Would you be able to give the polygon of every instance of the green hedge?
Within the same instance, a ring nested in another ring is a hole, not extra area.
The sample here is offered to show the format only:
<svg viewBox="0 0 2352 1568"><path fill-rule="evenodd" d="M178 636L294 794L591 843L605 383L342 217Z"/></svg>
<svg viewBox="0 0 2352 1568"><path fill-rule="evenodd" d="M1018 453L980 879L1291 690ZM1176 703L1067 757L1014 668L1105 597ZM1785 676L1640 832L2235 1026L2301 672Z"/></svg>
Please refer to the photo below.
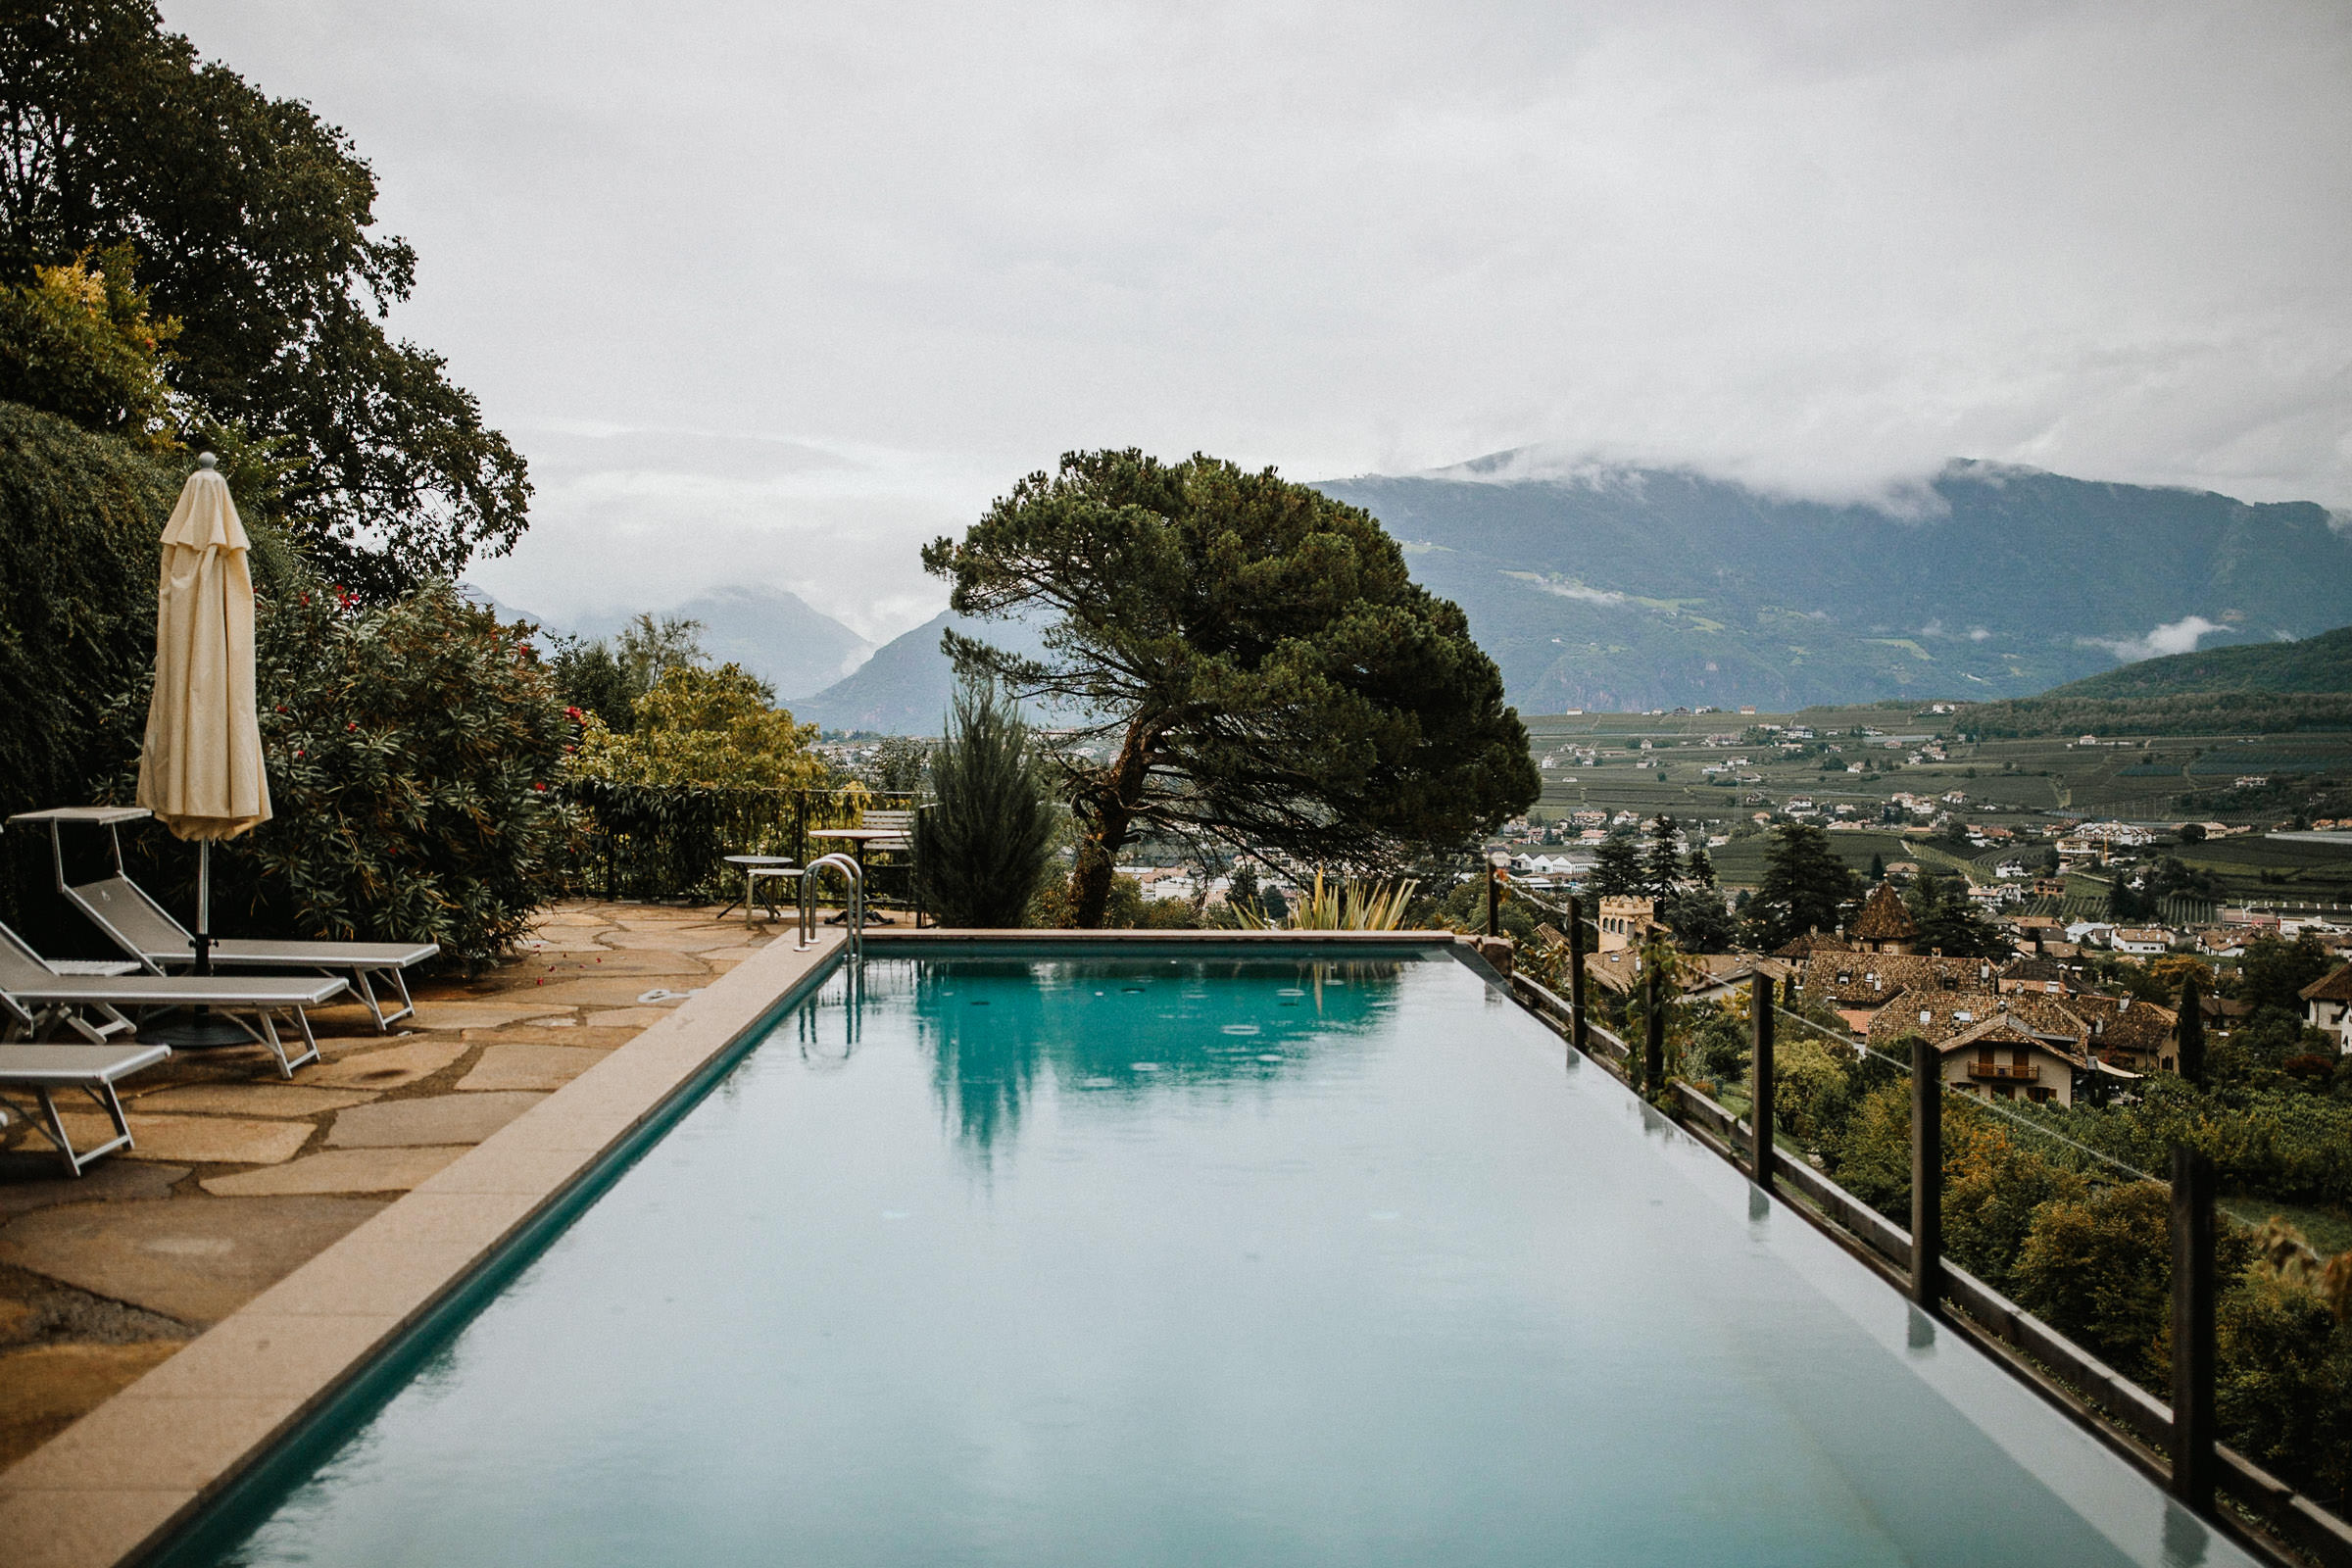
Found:
<svg viewBox="0 0 2352 1568"><path fill-rule="evenodd" d="M90 801L97 786L136 756L144 721L126 732L118 702L126 689L151 677L160 538L185 467L17 404L0 403L0 603L8 607L0 618L0 814ZM20 929L60 927L65 915L49 887L45 840L14 831L0 889L0 918Z"/></svg>

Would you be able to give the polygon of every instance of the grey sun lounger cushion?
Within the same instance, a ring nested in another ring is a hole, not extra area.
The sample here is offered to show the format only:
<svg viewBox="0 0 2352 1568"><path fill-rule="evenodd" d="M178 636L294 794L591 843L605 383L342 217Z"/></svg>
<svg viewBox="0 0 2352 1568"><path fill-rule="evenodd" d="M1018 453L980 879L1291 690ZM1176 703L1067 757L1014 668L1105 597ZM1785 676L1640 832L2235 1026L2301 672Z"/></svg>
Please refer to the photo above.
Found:
<svg viewBox="0 0 2352 1568"><path fill-rule="evenodd" d="M132 1043L103 1044L0 1043L0 1104L10 1104L56 1147L71 1175L78 1176L91 1160L133 1144L115 1085L121 1080L170 1057L168 1046ZM115 1134L105 1144L77 1151L54 1097L59 1090L77 1090L87 1095L110 1118ZM31 1091L38 1108L8 1101L8 1092Z"/></svg>
<svg viewBox="0 0 2352 1568"><path fill-rule="evenodd" d="M203 1006L221 1010L273 1054L283 1076L291 1078L294 1069L319 1057L305 1009L330 1004L349 988L340 976L175 976L152 974L98 976L60 974L13 931L0 924L0 1018L35 1037L65 1023L95 1044L136 1027L122 1009ZM301 1032L304 1054L291 1057L274 1022L277 1012L289 1015ZM252 1013L258 1028L236 1015ZM85 1010L98 1015L95 1024L81 1015Z"/></svg>
<svg viewBox="0 0 2352 1568"><path fill-rule="evenodd" d="M438 955L435 943L368 943L219 937L211 944L211 962L216 969L311 969L348 974L355 993L370 1012L380 1033L415 1011L403 971ZM120 875L65 889L69 897L124 951L158 971L186 967L195 963L194 936L129 878ZM376 998L376 984L384 984L398 1001L389 1008Z"/></svg>

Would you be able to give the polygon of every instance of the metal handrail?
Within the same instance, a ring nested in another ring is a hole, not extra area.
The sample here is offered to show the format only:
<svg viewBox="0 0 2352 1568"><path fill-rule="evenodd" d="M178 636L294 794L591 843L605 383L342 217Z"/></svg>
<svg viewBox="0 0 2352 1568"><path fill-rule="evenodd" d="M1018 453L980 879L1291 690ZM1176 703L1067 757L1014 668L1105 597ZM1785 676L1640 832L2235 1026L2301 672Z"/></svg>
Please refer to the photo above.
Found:
<svg viewBox="0 0 2352 1568"><path fill-rule="evenodd" d="M865 907L862 887L862 870L851 856L834 852L808 864L801 882L801 927L799 947L805 949L813 944L814 890L821 871L829 868L839 871L844 879L847 895L848 952L852 960L861 960Z"/></svg>

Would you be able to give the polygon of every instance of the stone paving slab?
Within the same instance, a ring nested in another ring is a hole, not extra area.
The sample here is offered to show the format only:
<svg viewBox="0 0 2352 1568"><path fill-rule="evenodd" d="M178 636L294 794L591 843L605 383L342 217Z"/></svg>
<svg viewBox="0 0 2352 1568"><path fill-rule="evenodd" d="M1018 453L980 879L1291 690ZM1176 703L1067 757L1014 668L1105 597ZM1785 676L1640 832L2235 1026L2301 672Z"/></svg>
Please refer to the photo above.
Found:
<svg viewBox="0 0 2352 1568"><path fill-rule="evenodd" d="M43 1145L0 1155L0 1224L24 1212L58 1203L137 1200L163 1198L189 1171L184 1167L149 1162L104 1160L75 1177L66 1175L58 1157Z"/></svg>
<svg viewBox="0 0 2352 1568"><path fill-rule="evenodd" d="M372 1194L410 1191L466 1152L468 1145L444 1146L331 1149L281 1165L207 1179L200 1184L207 1192L223 1197L348 1194Z"/></svg>
<svg viewBox="0 0 2352 1568"><path fill-rule="evenodd" d="M577 978L604 975L642 975L668 977L705 973L698 956L666 947L642 951L601 951L594 954L545 955L532 957L519 966L520 972L536 979Z"/></svg>
<svg viewBox="0 0 2352 1568"><path fill-rule="evenodd" d="M127 1344L66 1343L25 1346L0 1353L0 1385L9 1389L9 1399L0 1414L0 1467L7 1466L58 1434L90 1407L92 1390L102 1390L109 1396L128 1386L179 1351L187 1341L152 1340ZM13 1543L7 1560L16 1559Z"/></svg>
<svg viewBox="0 0 2352 1568"><path fill-rule="evenodd" d="M437 1031L483 1027L499 1027L546 1015L560 1015L564 1007L536 997L532 987L526 984L520 990L521 1001L491 1003L467 1000L438 1002L418 1001L416 1018L407 1021L408 1027L419 1031Z"/></svg>
<svg viewBox="0 0 2352 1568"><path fill-rule="evenodd" d="M282 1162L298 1153L315 1131L308 1122L207 1116L147 1115L131 1111L126 1118L134 1143L121 1153L124 1159L178 1162L263 1164ZM79 1147L88 1148L114 1135L110 1119L98 1114L66 1116L69 1137Z"/></svg>
<svg viewBox="0 0 2352 1568"><path fill-rule="evenodd" d="M627 1028L632 1034L660 1022L671 1014L674 1004L659 1005L635 1005L600 1008L586 1012L584 1022L592 1028Z"/></svg>
<svg viewBox="0 0 2352 1568"><path fill-rule="evenodd" d="M305 1118L364 1103L375 1098L373 1092L316 1088L304 1083L203 1083L166 1089L126 1098L126 1109L147 1113L185 1113L205 1115Z"/></svg>
<svg viewBox="0 0 2352 1568"><path fill-rule="evenodd" d="M456 1086L463 1092L514 1091L528 1090L551 1091L563 1087L608 1055L609 1052L563 1045L512 1042L487 1045L477 1064Z"/></svg>
<svg viewBox="0 0 2352 1568"><path fill-rule="evenodd" d="M524 1044L609 1051L626 1044L641 1032L641 1027L603 1027L573 1024L519 1025L501 1030L466 1030L461 1036L467 1045ZM594 1014L599 1019L608 1014Z"/></svg>
<svg viewBox="0 0 2352 1568"><path fill-rule="evenodd" d="M382 1209L381 1201L343 1198L280 1197L59 1205L20 1217L0 1232L0 1259L83 1289L192 1324L211 1324L234 1310Z"/></svg>
<svg viewBox="0 0 2352 1568"><path fill-rule="evenodd" d="M651 990L681 991L697 989L710 978L705 970L690 976L602 975L571 978L558 977L546 980L528 994L543 1001L548 1011L591 1005L608 1007L640 1006L639 997Z"/></svg>
<svg viewBox="0 0 2352 1568"><path fill-rule="evenodd" d="M418 1039L368 1051L354 1051L329 1061L298 1070L297 1085L383 1091L402 1088L446 1069L464 1054L466 1049L461 1041Z"/></svg>
<svg viewBox="0 0 2352 1568"><path fill-rule="evenodd" d="M618 931L604 939L605 946L623 952L663 951L700 956L763 945L767 934L757 925L749 929L731 924L723 929L708 927L691 927L647 931Z"/></svg>
<svg viewBox="0 0 2352 1568"><path fill-rule="evenodd" d="M488 1093L380 1102L339 1114L326 1140L333 1148L379 1148L399 1146L441 1146L478 1143L546 1099L542 1093Z"/></svg>

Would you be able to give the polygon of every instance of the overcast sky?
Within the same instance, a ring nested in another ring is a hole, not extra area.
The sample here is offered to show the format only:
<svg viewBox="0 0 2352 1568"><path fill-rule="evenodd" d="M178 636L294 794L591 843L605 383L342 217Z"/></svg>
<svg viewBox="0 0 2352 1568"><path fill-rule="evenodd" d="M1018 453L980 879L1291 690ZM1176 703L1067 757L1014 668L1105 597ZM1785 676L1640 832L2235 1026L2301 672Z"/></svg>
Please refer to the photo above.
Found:
<svg viewBox="0 0 2352 1568"><path fill-rule="evenodd" d="M505 0L162 0L168 22L270 93L303 99L353 135L382 181L381 220L419 249L419 285L397 329L440 353L530 461L538 491L527 541L468 574L512 605L560 619L605 608L663 608L721 581L785 585L876 639L906 629L945 602L914 551L1068 448L1134 444L1174 457L1199 449L1304 478L1414 470L1533 444L1554 462L1679 464L1809 495L1895 494L1956 455L2352 510L2352 8L2336 5L1713 5L1041 4L509 3Z"/></svg>

